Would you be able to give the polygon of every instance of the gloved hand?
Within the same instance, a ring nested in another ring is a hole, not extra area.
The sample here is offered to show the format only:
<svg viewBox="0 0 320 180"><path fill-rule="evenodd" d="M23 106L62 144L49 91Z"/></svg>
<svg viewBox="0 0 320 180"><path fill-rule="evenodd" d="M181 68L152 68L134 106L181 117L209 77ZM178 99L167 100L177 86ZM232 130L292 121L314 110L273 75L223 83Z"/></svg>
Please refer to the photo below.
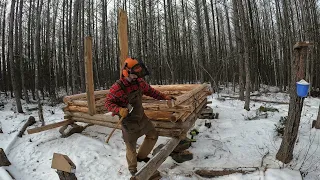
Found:
<svg viewBox="0 0 320 180"><path fill-rule="evenodd" d="M166 95L164 96L165 100L173 100L171 99L176 100L176 98L170 95Z"/></svg>
<svg viewBox="0 0 320 180"><path fill-rule="evenodd" d="M119 115L124 118L128 116L129 111L128 108L120 108L119 111Z"/></svg>

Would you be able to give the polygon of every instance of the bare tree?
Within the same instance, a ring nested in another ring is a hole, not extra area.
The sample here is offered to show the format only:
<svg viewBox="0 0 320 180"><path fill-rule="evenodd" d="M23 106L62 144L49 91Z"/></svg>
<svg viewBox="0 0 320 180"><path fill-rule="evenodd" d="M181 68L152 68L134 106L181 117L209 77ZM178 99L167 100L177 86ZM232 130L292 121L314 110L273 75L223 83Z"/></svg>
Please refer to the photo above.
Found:
<svg viewBox="0 0 320 180"><path fill-rule="evenodd" d="M11 73L11 77L12 85L14 92L17 106L17 110L19 113L23 113L20 97L20 94L17 86L17 82L15 74L15 69L14 71L15 65L13 53L13 35L14 21L14 17L15 9L14 11L16 1L14 0L12 0L11 3L10 13L9 24L9 29L8 46L8 50L9 58Z"/></svg>
<svg viewBox="0 0 320 180"><path fill-rule="evenodd" d="M41 54L40 49L40 37L41 25L40 23L41 19L41 15L43 3L43 0L39 0L37 1L36 16L36 23L35 40L35 46L34 50L35 58L35 87L36 93L35 91L38 107L38 113L40 122L42 122L42 126L46 125L45 124L43 114L42 106L40 97L39 92L40 91L39 86L39 70Z"/></svg>
<svg viewBox="0 0 320 180"><path fill-rule="evenodd" d="M233 19L235 35L236 43L236 47L237 51L236 58L238 59L239 65L239 98L240 100L244 100L244 90L243 73L244 75L243 68L243 59L241 54L243 47L241 41L240 25L240 21L238 17L239 17L238 2L237 0L234 0L232 1L233 5Z"/></svg>
<svg viewBox="0 0 320 180"><path fill-rule="evenodd" d="M78 78L78 74L76 70L76 67L78 63L78 37L78 22L79 6L80 2L79 0L75 0L74 3L73 17L72 32L72 40L71 38L72 44L71 52L72 62L71 68L72 70L72 92L73 94L77 93L78 89L77 85L76 87L76 82Z"/></svg>

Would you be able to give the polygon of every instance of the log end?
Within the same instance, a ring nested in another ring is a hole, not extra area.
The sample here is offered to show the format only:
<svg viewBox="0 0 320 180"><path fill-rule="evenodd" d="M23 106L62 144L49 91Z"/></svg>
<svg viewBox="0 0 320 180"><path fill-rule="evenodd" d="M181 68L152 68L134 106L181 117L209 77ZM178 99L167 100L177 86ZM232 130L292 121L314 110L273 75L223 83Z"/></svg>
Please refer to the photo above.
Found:
<svg viewBox="0 0 320 180"><path fill-rule="evenodd" d="M5 166L10 166L11 164L6 155L3 149L1 147L0 149L0 167Z"/></svg>

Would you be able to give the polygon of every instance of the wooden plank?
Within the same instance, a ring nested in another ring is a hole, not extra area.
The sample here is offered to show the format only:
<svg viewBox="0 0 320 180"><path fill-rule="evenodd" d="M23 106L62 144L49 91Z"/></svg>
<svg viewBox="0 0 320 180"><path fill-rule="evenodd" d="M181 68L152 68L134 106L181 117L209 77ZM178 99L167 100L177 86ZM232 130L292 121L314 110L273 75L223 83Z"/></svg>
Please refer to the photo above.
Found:
<svg viewBox="0 0 320 180"><path fill-rule="evenodd" d="M119 9L119 14L118 31L119 38L120 56L120 70L122 69L123 65L123 64L125 60L128 56L128 43L127 26L127 15L125 11L121 9ZM122 74L122 71L120 71L120 78Z"/></svg>
<svg viewBox="0 0 320 180"><path fill-rule="evenodd" d="M92 115L96 114L95 100L94 93L94 84L93 75L92 56L92 38L90 37L86 37L85 40L85 69L86 85L87 101L89 110L89 114Z"/></svg>
<svg viewBox="0 0 320 180"><path fill-rule="evenodd" d="M135 175L130 178L130 180L145 180L150 178L153 174L165 160L178 144L179 144L180 140L181 139L175 138L173 138L167 142L160 150L160 151L147 162Z"/></svg>
<svg viewBox="0 0 320 180"><path fill-rule="evenodd" d="M35 128L27 130L28 134L32 134L44 131L55 128L71 124L75 121L72 120L65 120L63 121L47 125L40 127Z"/></svg>

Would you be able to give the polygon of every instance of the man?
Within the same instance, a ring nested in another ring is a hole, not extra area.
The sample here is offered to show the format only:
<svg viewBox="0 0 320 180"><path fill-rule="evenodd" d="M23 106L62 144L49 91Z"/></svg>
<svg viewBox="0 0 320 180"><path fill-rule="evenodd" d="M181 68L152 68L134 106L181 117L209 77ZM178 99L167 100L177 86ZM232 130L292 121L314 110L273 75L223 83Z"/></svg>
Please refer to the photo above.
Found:
<svg viewBox="0 0 320 180"><path fill-rule="evenodd" d="M149 74L147 69L143 63L133 58L126 58L122 71L122 77L113 84L106 99L105 105L106 109L114 114L112 115L118 115L124 118L122 122L122 132L124 141L126 145L126 157L129 171L133 176L137 171L137 161L142 162L142 161L147 162L150 158L147 157L153 148L158 138L158 134L153 125L144 112L142 105L142 96L143 94L159 100L170 100L175 98L171 96L163 94L150 86L143 78L145 76ZM138 152L136 152L136 147L137 139L145 134L146 136ZM129 103L133 109L130 113L127 107Z"/></svg>

